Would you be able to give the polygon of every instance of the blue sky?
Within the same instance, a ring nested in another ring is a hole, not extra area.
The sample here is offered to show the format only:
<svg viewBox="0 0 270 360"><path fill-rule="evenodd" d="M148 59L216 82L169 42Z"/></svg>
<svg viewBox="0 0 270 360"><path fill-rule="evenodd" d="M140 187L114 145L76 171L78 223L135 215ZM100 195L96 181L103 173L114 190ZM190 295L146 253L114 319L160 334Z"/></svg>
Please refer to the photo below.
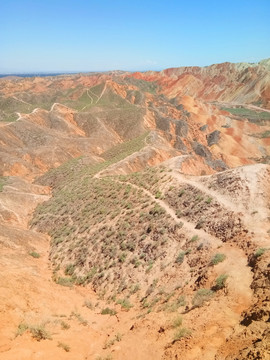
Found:
<svg viewBox="0 0 270 360"><path fill-rule="evenodd" d="M146 0L129 1L115 0L0 0L1 19L0 24L0 72L101 71L117 69L126 70L157 70L172 67L195 65L202 66L228 61L233 62L254 62L270 57L270 0L177 0L158 1Z"/></svg>

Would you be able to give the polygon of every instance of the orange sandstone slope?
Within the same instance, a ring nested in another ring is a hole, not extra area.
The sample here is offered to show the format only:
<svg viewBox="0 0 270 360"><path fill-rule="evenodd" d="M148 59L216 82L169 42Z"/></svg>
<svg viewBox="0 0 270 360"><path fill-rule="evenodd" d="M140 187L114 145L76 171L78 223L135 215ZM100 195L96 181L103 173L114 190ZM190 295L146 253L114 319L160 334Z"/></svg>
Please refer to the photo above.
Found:
<svg viewBox="0 0 270 360"><path fill-rule="evenodd" d="M92 162L102 162L102 153L114 146L141 135L145 132L151 131L151 140L146 144L144 164L153 164L177 155L184 155L181 168L183 172L193 174L207 174L233 167L260 162L269 162L269 113L256 110L249 110L256 121L248 121L249 114L240 117L203 100L182 94L171 99L159 94L162 90L153 83L131 78L125 75L107 75L75 76L43 79L37 80L44 84L37 89L35 79L20 80L15 91L16 81L6 81L7 85L1 88L3 112L8 119L15 114L15 121L1 122L0 143L0 170L3 175L21 175L32 178L70 159L83 155L89 156Z"/></svg>
<svg viewBox="0 0 270 360"><path fill-rule="evenodd" d="M141 359L269 359L269 351L269 206L270 202L269 171L270 146L269 139L269 60L256 64L221 64L203 68L168 69L161 72L92 74L23 79L4 79L0 81L0 268L3 275L0 281L0 360L23 359Z"/></svg>
<svg viewBox="0 0 270 360"><path fill-rule="evenodd" d="M270 60L266 59L257 64L241 63L236 64L228 63L215 64L207 67L184 67L167 69L160 72L155 72L137 73L130 75L138 79L143 79L149 81L156 81L161 88L160 92L170 97L174 97L178 96L187 95L209 101L232 102L243 104L258 103L264 107L270 109L270 75L269 71L270 67Z"/></svg>

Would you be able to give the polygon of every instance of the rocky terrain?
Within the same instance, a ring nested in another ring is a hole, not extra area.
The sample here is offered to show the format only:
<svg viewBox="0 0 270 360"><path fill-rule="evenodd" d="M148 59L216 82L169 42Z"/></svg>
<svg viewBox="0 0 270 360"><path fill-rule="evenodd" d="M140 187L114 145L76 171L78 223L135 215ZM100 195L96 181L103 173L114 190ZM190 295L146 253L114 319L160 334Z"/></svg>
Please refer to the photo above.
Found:
<svg viewBox="0 0 270 360"><path fill-rule="evenodd" d="M38 78L0 78L0 84L0 267L2 275L0 297L0 359L219 359L270 359L269 305L270 215L270 73L269 59L256 64L218 64L203 68L196 67L169 69L159 72L134 73L120 72L68 75Z"/></svg>

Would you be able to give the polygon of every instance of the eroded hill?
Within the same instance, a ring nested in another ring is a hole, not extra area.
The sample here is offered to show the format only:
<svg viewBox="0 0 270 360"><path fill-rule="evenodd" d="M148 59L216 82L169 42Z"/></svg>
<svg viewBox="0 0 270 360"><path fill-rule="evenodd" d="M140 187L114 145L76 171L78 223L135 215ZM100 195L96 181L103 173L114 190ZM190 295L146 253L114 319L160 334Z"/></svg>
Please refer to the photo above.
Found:
<svg viewBox="0 0 270 360"><path fill-rule="evenodd" d="M1 120L0 127L0 182L1 262L1 298L0 359L127 359L269 359L269 345L269 233L270 229L269 148L270 121L269 104L269 64L265 61L258 64L223 64L202 68L169 69L159 73L117 73L6 80L0 81Z"/></svg>

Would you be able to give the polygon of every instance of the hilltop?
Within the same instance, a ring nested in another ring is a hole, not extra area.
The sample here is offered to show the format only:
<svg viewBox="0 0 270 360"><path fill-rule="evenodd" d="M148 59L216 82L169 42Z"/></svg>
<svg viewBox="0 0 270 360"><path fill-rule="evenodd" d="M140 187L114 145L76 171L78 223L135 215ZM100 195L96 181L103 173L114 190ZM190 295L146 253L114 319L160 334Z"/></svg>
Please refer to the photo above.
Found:
<svg viewBox="0 0 270 360"><path fill-rule="evenodd" d="M157 72L136 73L116 72L7 79L0 80L0 189L1 255L0 268L2 272L0 304L4 310L0 334L0 359L121 359L269 359L269 303L270 165L270 72L268 59L255 64L217 64L202 68L196 67L173 68Z"/></svg>

